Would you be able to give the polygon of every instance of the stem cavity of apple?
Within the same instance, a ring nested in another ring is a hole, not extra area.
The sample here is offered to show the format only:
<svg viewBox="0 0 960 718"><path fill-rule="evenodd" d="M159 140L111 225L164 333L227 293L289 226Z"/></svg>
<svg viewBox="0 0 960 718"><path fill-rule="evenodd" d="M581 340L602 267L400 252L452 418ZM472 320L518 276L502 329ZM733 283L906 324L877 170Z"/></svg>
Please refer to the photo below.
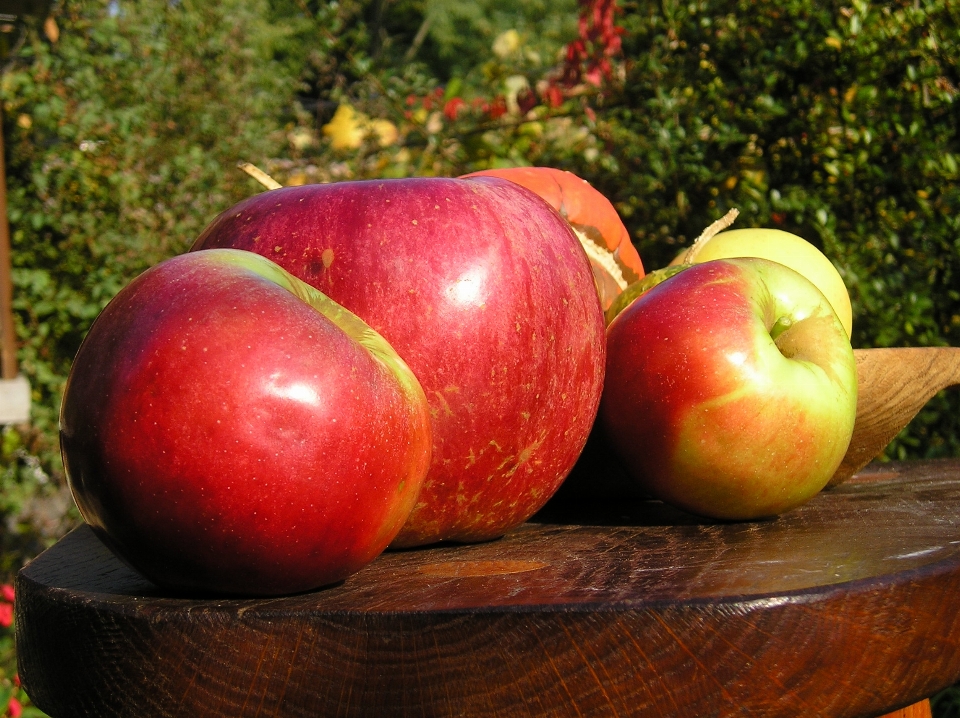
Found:
<svg viewBox="0 0 960 718"><path fill-rule="evenodd" d="M780 316L773 324L769 331L771 338L776 342L779 336L784 332L790 329L794 324L793 320L787 316Z"/></svg>
<svg viewBox="0 0 960 718"><path fill-rule="evenodd" d="M822 313L803 318L796 322L789 321L774 338L774 342L784 358L815 364L833 378L839 381L831 368L829 343L822 342L822 337L827 336L836 318Z"/></svg>

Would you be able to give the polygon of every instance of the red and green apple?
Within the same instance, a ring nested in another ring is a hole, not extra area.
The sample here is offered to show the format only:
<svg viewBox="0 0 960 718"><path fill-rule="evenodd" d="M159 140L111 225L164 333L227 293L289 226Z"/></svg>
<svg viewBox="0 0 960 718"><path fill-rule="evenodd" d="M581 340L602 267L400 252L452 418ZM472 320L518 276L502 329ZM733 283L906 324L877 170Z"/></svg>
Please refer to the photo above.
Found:
<svg viewBox="0 0 960 718"><path fill-rule="evenodd" d="M429 400L433 433L433 460L417 505L393 546L413 546L444 540L477 541L495 538L526 520L550 498L573 467L594 422L603 382L605 347L604 321L588 259L567 222L541 198L514 183L493 176L467 179L428 178L347 182L276 189L248 199L221 214L198 238L193 250L230 247L261 253L353 312L386 338L416 374Z"/></svg>
<svg viewBox="0 0 960 718"><path fill-rule="evenodd" d="M843 457L851 438L857 405L857 376L855 359L845 331L828 300L809 280L785 266L761 258L719 260L693 265L650 289L617 315L609 327L606 381L600 412L600 422L614 448L638 486L650 494L693 513L721 519L753 519L780 514L809 500L827 484Z"/></svg>
<svg viewBox="0 0 960 718"><path fill-rule="evenodd" d="M68 380L61 412L61 442L68 481L83 518L116 553L159 585L184 590L253 595L276 595L308 590L343 579L374 559L393 540L412 510L429 465L431 440L428 406L421 385L388 343L354 315L258 254L226 249L182 255L154 266L123 289L96 319L78 352Z"/></svg>

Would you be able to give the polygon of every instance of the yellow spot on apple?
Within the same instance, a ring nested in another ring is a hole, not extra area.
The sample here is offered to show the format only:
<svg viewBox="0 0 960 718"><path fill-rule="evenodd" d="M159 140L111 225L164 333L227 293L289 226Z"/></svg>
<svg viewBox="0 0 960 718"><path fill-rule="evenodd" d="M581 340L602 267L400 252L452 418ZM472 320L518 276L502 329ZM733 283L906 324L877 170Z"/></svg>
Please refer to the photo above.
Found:
<svg viewBox="0 0 960 718"><path fill-rule="evenodd" d="M327 248L322 252L321 256L321 260L325 268L329 268L332 264L334 260L334 252L331 248Z"/></svg>

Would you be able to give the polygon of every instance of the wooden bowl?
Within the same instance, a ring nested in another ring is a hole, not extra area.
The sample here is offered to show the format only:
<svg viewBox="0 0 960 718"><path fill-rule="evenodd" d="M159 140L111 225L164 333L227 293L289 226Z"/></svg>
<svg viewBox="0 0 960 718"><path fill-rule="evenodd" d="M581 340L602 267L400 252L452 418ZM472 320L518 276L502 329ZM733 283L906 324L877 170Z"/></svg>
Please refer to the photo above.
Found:
<svg viewBox="0 0 960 718"><path fill-rule="evenodd" d="M858 372L859 394L856 421L850 445L844 459L827 486L835 486L848 479L882 453L885 448L934 395L943 389L960 383L960 347L928 347L924 348L884 348L855 350Z"/></svg>

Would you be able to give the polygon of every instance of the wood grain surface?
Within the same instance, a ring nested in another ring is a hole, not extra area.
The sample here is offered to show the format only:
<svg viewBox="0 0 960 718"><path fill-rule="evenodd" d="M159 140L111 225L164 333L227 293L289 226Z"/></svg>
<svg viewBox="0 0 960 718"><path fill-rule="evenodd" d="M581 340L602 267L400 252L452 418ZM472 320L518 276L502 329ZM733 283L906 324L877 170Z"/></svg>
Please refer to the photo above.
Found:
<svg viewBox="0 0 960 718"><path fill-rule="evenodd" d="M491 543L389 552L338 586L306 594L267 600L172 595L161 591L117 559L83 526L22 570L17 580L17 636L21 678L34 703L53 716L671 716L876 716L914 704L960 678L960 459L876 466L789 514L765 522L711 523L651 501L553 501L530 522Z"/></svg>
<svg viewBox="0 0 960 718"><path fill-rule="evenodd" d="M932 718L932 709L929 699L885 715L881 718Z"/></svg>

